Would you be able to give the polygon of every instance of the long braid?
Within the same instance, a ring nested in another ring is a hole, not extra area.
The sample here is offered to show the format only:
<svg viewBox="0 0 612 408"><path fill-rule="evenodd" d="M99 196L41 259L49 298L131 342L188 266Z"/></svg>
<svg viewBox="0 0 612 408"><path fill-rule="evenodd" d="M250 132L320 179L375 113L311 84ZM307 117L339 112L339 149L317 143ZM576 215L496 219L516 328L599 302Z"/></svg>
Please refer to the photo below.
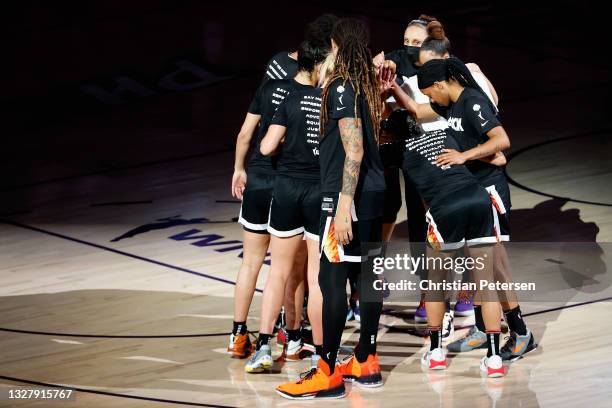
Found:
<svg viewBox="0 0 612 408"><path fill-rule="evenodd" d="M453 78L462 86L471 88L476 90L482 94L488 102L493 112L497 112L498 110L494 103L490 99L474 78L472 74L464 63L456 57L451 57L445 60L447 69L447 79Z"/></svg>
<svg viewBox="0 0 612 408"><path fill-rule="evenodd" d="M338 22L334 28L332 36L339 48L335 59L333 72L322 93L321 120L321 131L323 135L328 120L327 109L327 102L330 85L340 77L345 85L348 81L355 92L355 118L359 117L358 110L360 95L363 94L368 105L372 123L374 128L374 134L377 141L380 130L380 122L382 115L382 102L379 95L378 81L373 67L371 53L367 45L367 32L362 23L354 19L343 19Z"/></svg>

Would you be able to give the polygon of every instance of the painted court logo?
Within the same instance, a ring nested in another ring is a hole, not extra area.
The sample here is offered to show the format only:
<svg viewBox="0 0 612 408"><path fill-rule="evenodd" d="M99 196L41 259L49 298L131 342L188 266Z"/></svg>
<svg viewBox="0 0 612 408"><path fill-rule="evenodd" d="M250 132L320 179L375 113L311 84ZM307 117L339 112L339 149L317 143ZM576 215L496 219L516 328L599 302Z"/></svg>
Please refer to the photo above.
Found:
<svg viewBox="0 0 612 408"><path fill-rule="evenodd" d="M239 251L238 258L242 258L243 254L243 243L239 240L224 240L225 237L214 233L208 233L198 229L192 228L168 237L168 239L181 242L185 241L199 248L210 248L219 253ZM169 229L174 227L186 225L232 223L236 221L213 221L203 217L187 219L183 218L179 215L159 219L155 222L142 225L132 229L121 235L111 240L111 242L116 242L152 231ZM270 266L270 260L266 259L264 263ZM265 257L269 257L269 252Z"/></svg>

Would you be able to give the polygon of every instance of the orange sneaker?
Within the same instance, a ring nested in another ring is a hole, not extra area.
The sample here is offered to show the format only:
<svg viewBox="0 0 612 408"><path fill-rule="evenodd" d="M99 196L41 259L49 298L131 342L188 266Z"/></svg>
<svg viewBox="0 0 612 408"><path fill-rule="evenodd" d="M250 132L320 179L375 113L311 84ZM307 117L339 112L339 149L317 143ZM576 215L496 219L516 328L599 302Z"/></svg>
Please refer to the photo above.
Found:
<svg viewBox="0 0 612 408"><path fill-rule="evenodd" d="M353 355L336 367L342 373L344 381L348 381L353 382L361 386L371 388L378 387L383 385L381 371L377 354L373 355L369 355L366 361L362 363L358 362L354 354Z"/></svg>
<svg viewBox="0 0 612 408"><path fill-rule="evenodd" d="M246 358L250 355L252 347L251 341L250 341L248 332L244 334L238 334L234 336L233 341L232 358L237 358L242 359Z"/></svg>
<svg viewBox="0 0 612 408"><path fill-rule="evenodd" d="M330 371L327 364L320 358L317 368L310 371L302 378L296 382L293 382L280 385L276 388L277 393L285 398L296 400L320 398L325 398L336 399L345 397L346 393L341 372L336 368L333 374L330 375Z"/></svg>

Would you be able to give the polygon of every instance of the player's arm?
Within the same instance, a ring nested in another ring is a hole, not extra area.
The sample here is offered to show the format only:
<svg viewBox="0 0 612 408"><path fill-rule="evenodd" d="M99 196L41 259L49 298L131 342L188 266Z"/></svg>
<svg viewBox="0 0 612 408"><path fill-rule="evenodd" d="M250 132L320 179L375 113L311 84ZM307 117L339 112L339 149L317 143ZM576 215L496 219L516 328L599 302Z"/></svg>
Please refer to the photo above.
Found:
<svg viewBox="0 0 612 408"><path fill-rule="evenodd" d="M248 153L252 138L257 128L257 127L262 115L247 113L239 133L236 140L236 148L234 168L234 173L232 179L232 195L236 198L242 199L242 193L246 185L246 172L245 167L246 157Z"/></svg>
<svg viewBox="0 0 612 408"><path fill-rule="evenodd" d="M477 72L481 74L485 80L488 88L494 101L495 105L499 105L499 97L493 85L485 74L483 73L478 65L474 63L467 63L466 66L469 70L471 72Z"/></svg>
<svg viewBox="0 0 612 408"><path fill-rule="evenodd" d="M395 99L398 104L402 107L410 112L416 119L421 120L425 120L434 119L439 116L432 108L430 104L420 104L415 101L395 82L391 88L391 92Z"/></svg>
<svg viewBox="0 0 612 408"><path fill-rule="evenodd" d="M503 152L498 152L493 155L484 157L477 160L479 160L499 167L505 166L507 164L507 160Z"/></svg>
<svg viewBox="0 0 612 408"><path fill-rule="evenodd" d="M484 143L473 148L463 152L459 152L453 149L443 149L442 154L440 154L436 160L437 165L439 166L463 164L467 161L474 160L478 160L485 157L494 155L510 147L510 143L508 135L502 126L496 126L486 133L489 139Z"/></svg>
<svg viewBox="0 0 612 408"><path fill-rule="evenodd" d="M265 156L273 155L277 153L278 148L282 142L286 131L286 127L281 125L273 124L270 125L266 134L262 140L260 144L260 152Z"/></svg>
<svg viewBox="0 0 612 408"><path fill-rule="evenodd" d="M360 119L347 117L339 120L338 122L340 134L345 153L345 159L343 169L342 188L335 219L335 227L336 239L343 244L347 244L351 241L353 237L351 225L351 209L359 178L360 167L364 156L362 123Z"/></svg>
<svg viewBox="0 0 612 408"><path fill-rule="evenodd" d="M505 129L501 126L497 126L487 132L488 140L484 143L464 152L467 160L477 160L497 153L507 149L510 147L510 141Z"/></svg>
<svg viewBox="0 0 612 408"><path fill-rule="evenodd" d="M497 93L496 90L493 85L490 81L487 76L483 74L483 76L486 81L488 87L491 93L491 95L495 104L495 105L499 105L499 98Z"/></svg>

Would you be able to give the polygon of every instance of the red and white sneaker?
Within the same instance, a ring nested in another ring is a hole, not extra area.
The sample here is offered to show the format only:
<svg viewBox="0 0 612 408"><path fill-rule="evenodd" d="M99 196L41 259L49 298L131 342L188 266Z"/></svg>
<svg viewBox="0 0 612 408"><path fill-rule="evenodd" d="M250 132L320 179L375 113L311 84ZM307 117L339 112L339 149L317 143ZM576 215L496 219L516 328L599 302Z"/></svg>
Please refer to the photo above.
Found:
<svg viewBox="0 0 612 408"><path fill-rule="evenodd" d="M493 355L490 357L482 357L480 364L480 369L482 373L486 373L487 377L492 378L496 378L505 376L505 369L502 363L502 358L498 355Z"/></svg>
<svg viewBox="0 0 612 408"><path fill-rule="evenodd" d="M429 350L422 355L421 362L422 366L426 367L432 370L442 370L447 368L447 361L445 351L441 348L436 348L433 350Z"/></svg>
<svg viewBox="0 0 612 408"><path fill-rule="evenodd" d="M284 347L288 340L288 336L287 332L284 327L283 329L282 327L277 331L276 343L278 347Z"/></svg>
<svg viewBox="0 0 612 408"><path fill-rule="evenodd" d="M287 361L299 361L304 358L312 356L315 352L314 346L304 343L302 339L296 341L290 340L287 341L285 350L285 357Z"/></svg>

